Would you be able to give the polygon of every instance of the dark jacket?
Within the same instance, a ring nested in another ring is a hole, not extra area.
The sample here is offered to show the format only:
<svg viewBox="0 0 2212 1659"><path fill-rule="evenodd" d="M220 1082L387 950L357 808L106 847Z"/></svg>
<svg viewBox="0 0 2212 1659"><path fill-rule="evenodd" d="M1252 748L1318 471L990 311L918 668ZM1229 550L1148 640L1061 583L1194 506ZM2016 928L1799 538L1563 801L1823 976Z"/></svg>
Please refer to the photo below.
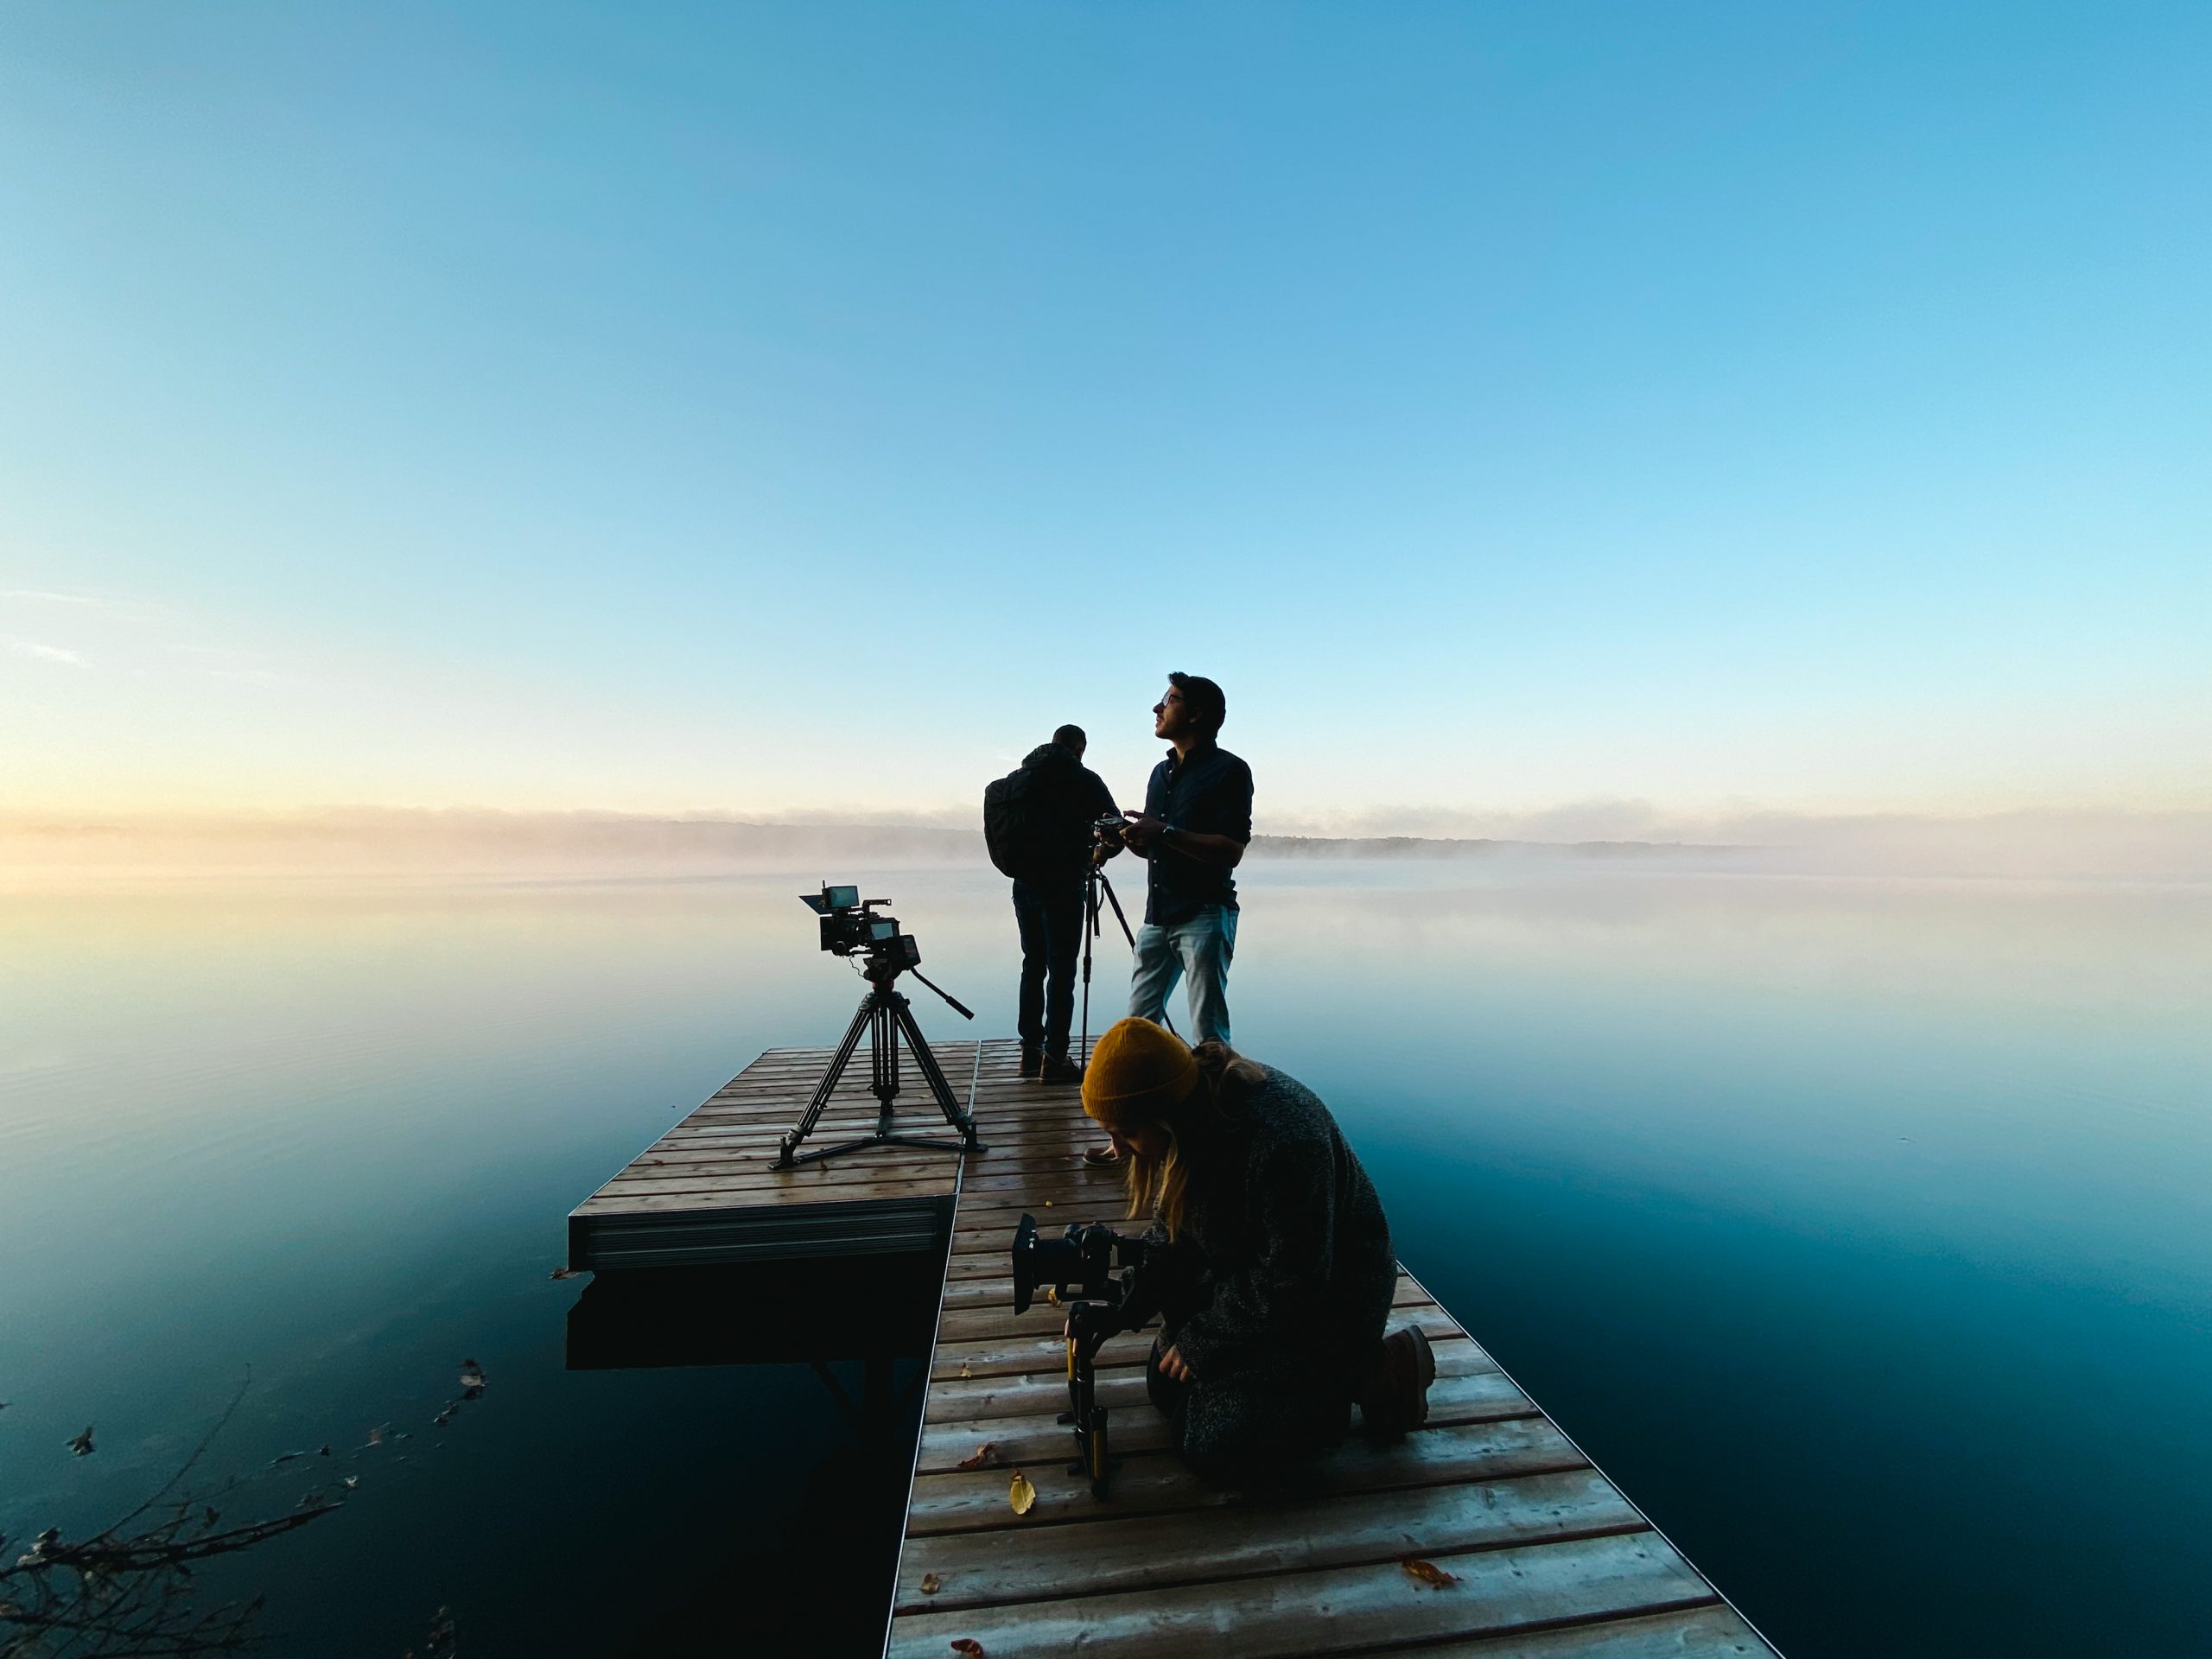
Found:
<svg viewBox="0 0 2212 1659"><path fill-rule="evenodd" d="M1081 882L1094 847L1092 827L1098 817L1119 814L1112 793L1099 775L1084 766L1072 749L1050 741L1033 749L1022 761L1022 769L1033 774L1029 787L1043 835L1040 838L1045 857L1027 880L1046 883L1061 880Z"/></svg>
<svg viewBox="0 0 2212 1659"><path fill-rule="evenodd" d="M1368 1178L1323 1103L1296 1079L1264 1067L1264 1082L1224 1087L1225 1124L1196 1155L1183 1230L1172 1247L1157 1221L1148 1233L1147 1273L1153 1251L1161 1252L1160 1278L1188 1288L1171 1297L1166 1335L1203 1382L1262 1368L1350 1370L1381 1339L1398 1272L1382 1207Z"/></svg>

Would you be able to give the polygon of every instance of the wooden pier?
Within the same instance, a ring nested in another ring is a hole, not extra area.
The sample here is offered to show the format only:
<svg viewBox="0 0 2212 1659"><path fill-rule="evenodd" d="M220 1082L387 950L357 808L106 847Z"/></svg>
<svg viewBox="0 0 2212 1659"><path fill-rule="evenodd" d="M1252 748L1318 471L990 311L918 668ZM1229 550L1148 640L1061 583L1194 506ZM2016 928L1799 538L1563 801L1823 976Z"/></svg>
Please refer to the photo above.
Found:
<svg viewBox="0 0 2212 1659"><path fill-rule="evenodd" d="M938 1049L990 1149L977 1158L874 1150L792 1173L766 1167L829 1059L829 1050L772 1051L651 1148L570 1217L571 1265L605 1268L946 1248L943 1287L885 1649L893 1659L1086 1654L1141 1659L1255 1659L1385 1651L1488 1659L1774 1659L1773 1650L1411 1275L1402 1276L1393 1319L1426 1331L1439 1362L1427 1423L1397 1445L1377 1448L1355 1435L1292 1494L1250 1498L1196 1481L1173 1456L1144 1391L1148 1334L1117 1336L1098 1355L1098 1401L1111 1409L1117 1471L1103 1501L1069 1466L1073 1437L1054 1418L1068 1404L1059 1312L1046 1303L1015 1316L1007 1254L1016 1219L1027 1209L1049 1234L1071 1221L1117 1220L1122 1209L1120 1174L1084 1166L1081 1149L1098 1141L1073 1088L1020 1082L1011 1042ZM840 1090L840 1123L874 1123L864 1078ZM919 1128L936 1110L921 1090L901 1098L902 1117ZM1034 1503L1017 1515L1009 1497L1015 1470L1034 1487Z"/></svg>
<svg viewBox="0 0 2212 1659"><path fill-rule="evenodd" d="M1427 1424L1396 1446L1376 1449L1355 1434L1295 1497L1247 1502L1192 1478L1166 1448L1165 1422L1147 1403L1143 1375L1150 1334L1123 1334L1100 1351L1098 1398L1112 1410L1114 1449L1123 1459L1105 1501L1068 1469L1072 1435L1053 1419L1068 1404L1059 1311L1044 1304L1014 1315L1007 1253L1014 1223L1026 1209L1050 1232L1071 1221L1118 1218L1122 1208L1119 1173L1084 1166L1080 1150L1099 1141L1072 1088L1019 1083L1013 1046L988 1044L981 1057L978 1097L994 1103L990 1154L971 1160L961 1184L887 1644L891 1659L942 1659L973 1641L989 1659L1080 1653L1141 1659L1246 1659L1403 1649L1499 1659L1631 1659L1772 1655L1772 1650L1409 1274L1402 1278L1394 1320L1425 1329L1439 1361ZM1033 1507L1017 1516L1008 1497L1016 1468L1036 1489ZM1407 1559L1429 1562L1453 1580L1436 1588L1405 1569Z"/></svg>
<svg viewBox="0 0 2212 1659"><path fill-rule="evenodd" d="M829 1049L777 1049L764 1053L578 1206L569 1217L568 1266L576 1270L709 1265L846 1255L891 1254L940 1249L952 1211L963 1160L957 1154L886 1147L783 1171L773 1168L782 1135L798 1120L832 1056ZM831 1146L873 1130L878 1116L865 1052L846 1071L810 1145ZM912 1059L903 1055L900 1126L921 1133L950 1134ZM931 1046L957 1092L965 1088L972 1113L979 1046L965 1040Z"/></svg>

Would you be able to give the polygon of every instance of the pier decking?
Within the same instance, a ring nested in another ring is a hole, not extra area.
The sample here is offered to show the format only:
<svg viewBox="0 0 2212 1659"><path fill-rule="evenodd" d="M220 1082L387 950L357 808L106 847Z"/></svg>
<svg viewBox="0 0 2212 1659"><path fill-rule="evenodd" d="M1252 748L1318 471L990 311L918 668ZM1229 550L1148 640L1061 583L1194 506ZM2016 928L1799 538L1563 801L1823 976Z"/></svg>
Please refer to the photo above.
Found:
<svg viewBox="0 0 2212 1659"><path fill-rule="evenodd" d="M568 1265L576 1270L722 1264L765 1260L890 1253L939 1249L952 1208L962 1160L957 1154L885 1147L779 1172L772 1167L783 1134L798 1120L832 1056L830 1049L768 1050L570 1213ZM831 1146L873 1130L878 1116L865 1052L845 1071L810 1146ZM924 1134L951 1134L910 1057L902 1056L903 1090L898 1100L900 1127ZM965 1041L931 1045L957 1094L974 1090L978 1045Z"/></svg>
<svg viewBox="0 0 2212 1659"><path fill-rule="evenodd" d="M1376 1449L1355 1434L1294 1497L1244 1501L1192 1478L1166 1449L1165 1423L1146 1402L1143 1370L1150 1335L1122 1334L1100 1351L1098 1400L1110 1408L1119 1468L1104 1501L1068 1469L1073 1439L1054 1416L1068 1404L1058 1310L1041 1303L1022 1317L1014 1314L1007 1252L1015 1219L1027 1208L1045 1230L1121 1214L1119 1174L1084 1166L1080 1149L1098 1139L1071 1088L1018 1083L1012 1045L984 1046L977 1096L994 1103L990 1154L970 1160L961 1185L887 1644L892 1659L940 1659L970 1641L992 1659L1071 1653L1147 1659L1245 1659L1402 1649L1498 1659L1656 1659L1656 1656L1772 1656L1772 1650L1410 1275L1402 1277L1394 1321L1422 1325L1439 1361L1427 1423L1397 1446ZM1017 1516L1008 1497L1016 1468L1035 1486L1034 1506ZM1402 1565L1408 1557L1430 1562L1457 1580L1432 1588Z"/></svg>
<svg viewBox="0 0 2212 1659"><path fill-rule="evenodd" d="M1020 1082L1012 1042L944 1043L936 1052L990 1150L979 1157L878 1148L782 1173L768 1166L831 1057L827 1048L768 1052L571 1214L569 1259L576 1268L673 1266L944 1249L950 1236L886 1649L893 1659L1065 1655L1252 1659L1387 1651L1490 1659L1774 1659L1772 1650L1412 1276L1402 1275L1393 1319L1426 1330L1439 1363L1427 1424L1395 1446L1374 1448L1356 1433L1294 1494L1252 1499L1203 1484L1182 1470L1144 1393L1145 1333L1117 1336L1098 1355L1097 1401L1110 1410L1117 1470L1104 1501L1073 1472L1059 1311L1045 1302L1015 1316L1007 1253L1017 1218L1027 1209L1049 1236L1071 1221L1115 1220L1122 1210L1120 1173L1085 1166L1079 1154L1098 1138L1071 1086ZM874 1127L865 1066L849 1071L821 1131L823 1145ZM942 1120L918 1078L899 1101L901 1126L926 1132ZM1018 1516L1008 1498L1015 1469L1034 1484L1035 1503ZM1433 1563L1441 1585L1408 1572L1408 1559Z"/></svg>

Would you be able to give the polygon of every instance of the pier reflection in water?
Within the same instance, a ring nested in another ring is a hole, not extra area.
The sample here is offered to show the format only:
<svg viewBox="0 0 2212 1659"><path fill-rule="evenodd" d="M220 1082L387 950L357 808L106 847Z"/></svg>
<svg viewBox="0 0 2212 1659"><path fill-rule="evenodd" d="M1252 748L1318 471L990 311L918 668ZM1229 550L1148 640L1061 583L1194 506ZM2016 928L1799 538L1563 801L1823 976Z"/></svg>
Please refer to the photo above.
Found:
<svg viewBox="0 0 2212 1659"><path fill-rule="evenodd" d="M773 1501L788 1513L780 1547L764 1556L738 1555L707 1567L684 1592L659 1587L626 1648L640 1654L717 1640L791 1639L794 1652L866 1653L880 1643L887 1616L942 1263L934 1255L910 1255L804 1263L632 1270L596 1275L568 1313L566 1365L572 1371L806 1364L846 1429L822 1448L794 1507L782 1493ZM768 1417L753 1426L764 1437L788 1433L791 1426ZM732 1505L759 1500L739 1486L728 1494Z"/></svg>

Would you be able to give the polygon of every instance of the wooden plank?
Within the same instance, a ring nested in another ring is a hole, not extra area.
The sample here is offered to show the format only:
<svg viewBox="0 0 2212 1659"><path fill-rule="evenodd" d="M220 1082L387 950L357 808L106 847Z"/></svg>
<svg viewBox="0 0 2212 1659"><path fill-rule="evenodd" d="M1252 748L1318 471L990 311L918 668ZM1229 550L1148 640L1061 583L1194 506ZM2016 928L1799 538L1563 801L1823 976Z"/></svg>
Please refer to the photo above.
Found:
<svg viewBox="0 0 2212 1659"><path fill-rule="evenodd" d="M1356 1437L1310 1470L1301 1489L1308 1494L1426 1486L1580 1468L1587 1462L1547 1418L1536 1417L1426 1429L1392 1446L1373 1447ZM1116 1475L1106 1497L1093 1497L1084 1479L1056 1463L1023 1469L1037 1491L1035 1504L1020 1522L1025 1530L1109 1516L1217 1508L1241 1502L1240 1494L1200 1480L1173 1457L1130 1457ZM998 1529L1010 1522L1007 1470L997 1469L918 1477L907 1510L909 1536Z"/></svg>
<svg viewBox="0 0 2212 1659"><path fill-rule="evenodd" d="M1048 1369L983 1373L969 1367L969 1376L950 1376L929 1385L929 1405L923 1409L923 1422L964 1422L988 1418L1025 1418L1033 1411L1065 1411L1069 1400L1065 1360ZM1144 1398L1144 1359L1150 1350L1150 1340L1139 1332L1141 1345L1116 1349L1119 1363L1099 1369L1099 1399L1108 1405L1126 1405L1129 1398ZM1488 1376L1497 1370L1497 1363L1470 1340L1446 1340L1435 1344L1435 1378L1440 1383L1456 1376ZM1067 1348L1057 1342L1053 1346L1063 1357Z"/></svg>
<svg viewBox="0 0 2212 1659"><path fill-rule="evenodd" d="M1047 1466L1072 1457L1071 1431L1043 1412L995 1419L961 1419L924 1425L917 1462L918 1473L949 1473L987 1443L995 1448L993 1466L1027 1468L1033 1462ZM1505 1374L1493 1370L1440 1378L1431 1392L1429 1424L1421 1432L1456 1425L1539 1415L1535 1406ZM1097 1397L1112 1410L1112 1440L1116 1456L1164 1451L1167 1445L1166 1421L1150 1407L1141 1372L1101 1372ZM1066 1402L1064 1385L1058 1399Z"/></svg>
<svg viewBox="0 0 2212 1659"><path fill-rule="evenodd" d="M1058 1371L1064 1367L1065 1343L1055 1329L1039 1334L993 1335L975 1341L939 1342L931 1375L941 1379ZM1120 1333L1103 1344L1095 1362L1098 1368L1143 1364L1159 1331L1156 1326L1144 1332ZM1433 1307L1414 1310L1391 1319L1389 1328L1419 1327L1437 1344L1465 1344L1467 1341L1447 1313Z"/></svg>
<svg viewBox="0 0 2212 1659"><path fill-rule="evenodd" d="M1555 1539L1643 1530L1643 1519L1595 1471L1585 1470L1403 1491L1345 1494L1299 1503L1256 1507L1226 1515L1204 1512L1092 1522L1017 1541L1002 1530L921 1540L901 1563L895 1602L900 1611L923 1611L1226 1580L1370 1561L1395 1561L1409 1554L1427 1557ZM934 1592L922 1592L925 1576L938 1581Z"/></svg>
<svg viewBox="0 0 2212 1659"><path fill-rule="evenodd" d="M972 1639L993 1659L1082 1652L1091 1659L1149 1659L1203 1652L1211 1659L1273 1659L1508 1632L1519 1628L1710 1604L1714 1593L1656 1534L1639 1532L1446 1556L1443 1562L1459 1581L1442 1591L1423 1587L1394 1561L1048 1601L901 1615L893 1624L887 1652L894 1659L942 1659L953 1639Z"/></svg>
<svg viewBox="0 0 2212 1659"><path fill-rule="evenodd" d="M1675 1611L1628 1617L1530 1634L1461 1639L1420 1649L1421 1659L1738 1659L1745 1655L1772 1659L1771 1649L1733 1609L1721 1603Z"/></svg>

